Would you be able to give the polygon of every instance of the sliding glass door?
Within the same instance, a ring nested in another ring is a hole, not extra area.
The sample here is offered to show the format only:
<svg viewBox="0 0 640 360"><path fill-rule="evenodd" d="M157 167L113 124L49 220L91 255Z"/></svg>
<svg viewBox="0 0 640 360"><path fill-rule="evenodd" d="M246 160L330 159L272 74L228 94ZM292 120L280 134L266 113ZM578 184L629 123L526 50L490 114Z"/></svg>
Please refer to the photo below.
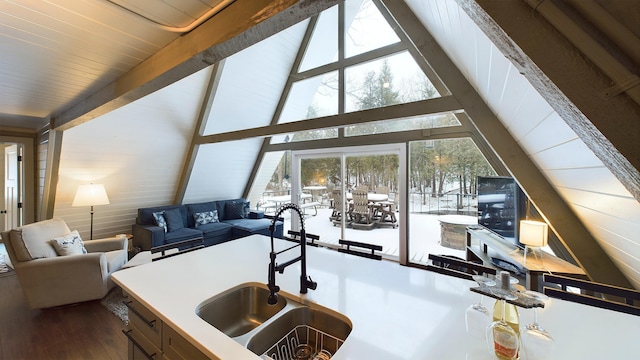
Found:
<svg viewBox="0 0 640 360"><path fill-rule="evenodd" d="M292 197L298 200L306 215L305 220L306 231L320 236L320 243L326 246L338 247L341 239L383 246L381 253L384 257L398 261L401 259L402 239L401 233L405 226L402 220L402 171L404 160L404 145L386 145L382 146L360 147L293 152L291 187Z"/></svg>

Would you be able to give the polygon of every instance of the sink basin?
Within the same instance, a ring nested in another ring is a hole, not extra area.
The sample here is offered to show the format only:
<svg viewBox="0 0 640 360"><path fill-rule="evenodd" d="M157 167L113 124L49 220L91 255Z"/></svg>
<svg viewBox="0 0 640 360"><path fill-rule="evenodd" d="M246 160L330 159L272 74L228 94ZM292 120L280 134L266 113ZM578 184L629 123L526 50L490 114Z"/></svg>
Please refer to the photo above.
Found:
<svg viewBox="0 0 640 360"><path fill-rule="evenodd" d="M305 306L300 306L287 311L279 315L253 335L247 344L247 348L258 355L266 354L275 359L283 359L285 354L295 353L296 346L300 344L309 345L312 354L317 353L321 350L328 351L332 356L344 342L350 333L352 328L350 321L345 317L328 309L322 309Z"/></svg>
<svg viewBox="0 0 640 360"><path fill-rule="evenodd" d="M235 337L243 335L256 328L276 314L286 306L287 302L285 297L279 295L277 304L268 306L267 299L269 295L269 291L264 285L257 283L241 284L207 300L200 304L196 310L197 315L205 321L226 334L228 337Z"/></svg>

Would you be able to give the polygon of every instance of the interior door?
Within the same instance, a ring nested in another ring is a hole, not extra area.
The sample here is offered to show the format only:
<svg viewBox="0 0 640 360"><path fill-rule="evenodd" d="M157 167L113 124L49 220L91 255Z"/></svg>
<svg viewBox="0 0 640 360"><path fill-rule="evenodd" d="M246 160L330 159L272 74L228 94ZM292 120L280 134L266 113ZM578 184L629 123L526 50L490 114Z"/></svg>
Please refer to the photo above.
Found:
<svg viewBox="0 0 640 360"><path fill-rule="evenodd" d="M20 172L18 158L18 147L16 143L3 146L3 156L2 173L3 185L0 191L1 198L5 200L1 203L0 216L0 228L7 230L19 226L19 211L18 207L19 199L19 190Z"/></svg>

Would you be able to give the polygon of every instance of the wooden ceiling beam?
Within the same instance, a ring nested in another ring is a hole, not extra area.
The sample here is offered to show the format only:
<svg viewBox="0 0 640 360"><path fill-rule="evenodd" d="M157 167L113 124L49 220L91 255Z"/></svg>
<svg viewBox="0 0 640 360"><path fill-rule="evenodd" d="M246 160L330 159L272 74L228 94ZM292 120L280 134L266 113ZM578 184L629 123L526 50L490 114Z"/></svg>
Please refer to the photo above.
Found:
<svg viewBox="0 0 640 360"><path fill-rule="evenodd" d="M66 130L107 113L143 97L209 66L336 4L339 0L237 0L192 31L181 36L116 80L62 112L53 116L51 122L51 128L55 130Z"/></svg>

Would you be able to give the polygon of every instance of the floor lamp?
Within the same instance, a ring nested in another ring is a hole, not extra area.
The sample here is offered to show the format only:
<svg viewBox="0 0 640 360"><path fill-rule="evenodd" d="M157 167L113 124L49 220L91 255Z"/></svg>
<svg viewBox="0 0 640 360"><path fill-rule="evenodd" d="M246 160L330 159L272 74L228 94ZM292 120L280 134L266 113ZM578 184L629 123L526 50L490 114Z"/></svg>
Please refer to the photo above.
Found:
<svg viewBox="0 0 640 360"><path fill-rule="evenodd" d="M80 185L73 201L72 206L90 206L91 208L90 215L91 219L90 232L90 239L92 239L93 225L94 205L105 205L110 203L105 189L103 184L88 184L86 185Z"/></svg>
<svg viewBox="0 0 640 360"><path fill-rule="evenodd" d="M522 220L519 224L519 242L525 245L524 262L524 266L526 266L526 260L528 248L532 248L535 257L535 250L548 244L548 226L545 222L526 220Z"/></svg>

